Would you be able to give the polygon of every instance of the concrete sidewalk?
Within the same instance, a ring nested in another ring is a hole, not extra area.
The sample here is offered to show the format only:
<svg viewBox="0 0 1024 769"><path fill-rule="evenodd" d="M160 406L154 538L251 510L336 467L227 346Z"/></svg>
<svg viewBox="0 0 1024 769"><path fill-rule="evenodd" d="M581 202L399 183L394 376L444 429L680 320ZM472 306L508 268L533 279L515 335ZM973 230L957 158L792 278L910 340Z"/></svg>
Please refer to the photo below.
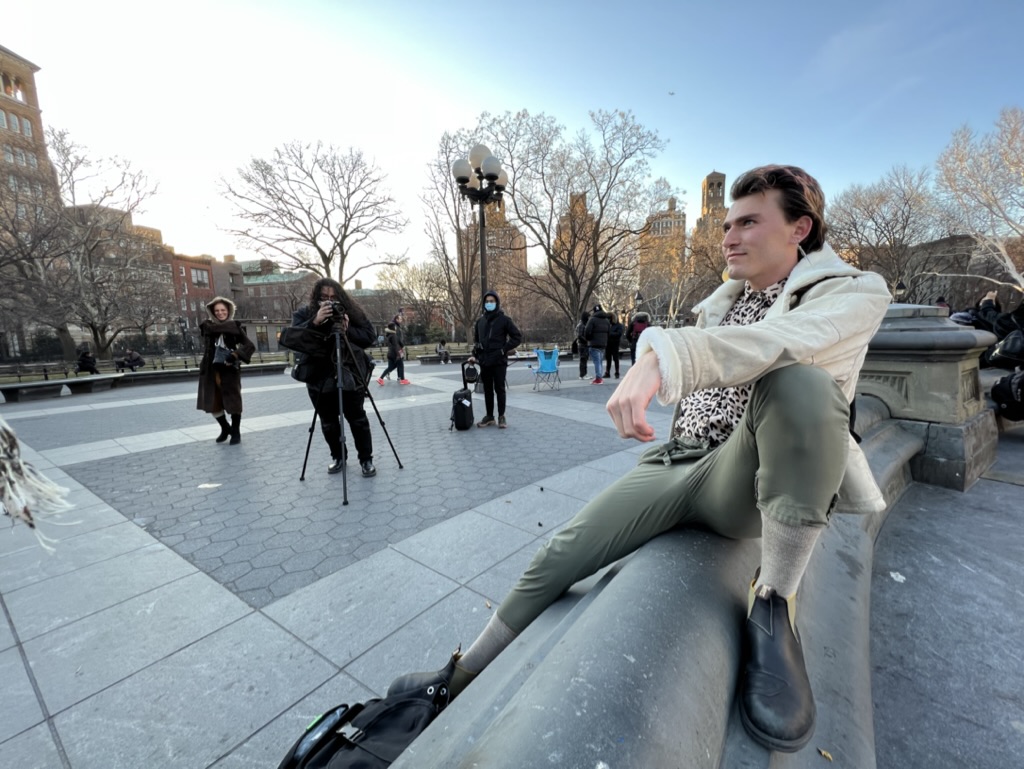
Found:
<svg viewBox="0 0 1024 769"><path fill-rule="evenodd" d="M154 385L124 393L108 392L3 407L35 466L71 488L76 509L43 531L61 540L54 555L43 552L25 526L0 533L0 767L275 767L304 726L327 707L381 694L396 673L439 666L458 643L471 641L544 539L632 464L643 447L617 438L602 407L616 380L597 387L578 380L575 364L562 365L563 389L532 393L533 372L518 363L510 369L509 428L448 432L451 394L461 383L458 366L410 367L411 386L370 387L404 469L399 466L369 403L378 477L349 476L349 505L341 505L341 477L324 473L329 458L321 437L314 436L305 481L298 481L312 413L303 387L286 378L245 380L241 446L216 445L216 423L195 409L192 383ZM1019 695L1020 655L1013 641L1022 607L1020 494L1024 433L1004 432L1007 459L965 495L914 486L890 515L875 561L876 592L873 612L876 711L879 766L1009 766L1024 750L1024 714ZM988 597L959 608L963 619L928 634L929 652L955 656L958 647L981 634L986 643L940 674L929 656L911 649L920 637L903 627L905 607L928 607L928 594L947 585L952 570L958 592ZM937 711L922 705L941 692L900 682L905 678L941 687L957 674L970 681L977 696ZM955 752L932 743L928 752L907 735L957 736ZM652 422L664 434L670 409L653 407ZM990 508L991 528L964 512L977 506ZM931 526L939 539L917 548L918 533ZM914 531L889 535L890 528L909 519ZM474 412L482 417L482 396L475 397Z"/></svg>

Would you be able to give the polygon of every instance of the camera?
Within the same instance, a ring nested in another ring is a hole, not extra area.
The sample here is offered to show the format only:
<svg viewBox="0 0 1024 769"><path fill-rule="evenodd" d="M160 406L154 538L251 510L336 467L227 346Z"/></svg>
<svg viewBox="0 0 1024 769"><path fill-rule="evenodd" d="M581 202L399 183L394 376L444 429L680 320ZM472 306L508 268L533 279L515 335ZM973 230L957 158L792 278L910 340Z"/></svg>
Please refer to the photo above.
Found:
<svg viewBox="0 0 1024 769"><path fill-rule="evenodd" d="M341 302L336 300L329 300L321 303L321 307L326 304L330 306L331 310L331 316L333 320L340 320L345 313L345 309Z"/></svg>

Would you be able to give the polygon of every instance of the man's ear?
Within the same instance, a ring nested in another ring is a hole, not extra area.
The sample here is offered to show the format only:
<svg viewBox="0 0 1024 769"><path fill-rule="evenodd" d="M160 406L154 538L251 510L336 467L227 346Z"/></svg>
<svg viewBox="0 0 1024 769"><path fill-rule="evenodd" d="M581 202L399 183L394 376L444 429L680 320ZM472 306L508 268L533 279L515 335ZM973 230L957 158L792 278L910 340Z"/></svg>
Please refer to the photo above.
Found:
<svg viewBox="0 0 1024 769"><path fill-rule="evenodd" d="M798 218L794 224L795 226L792 238L798 246L809 234L813 226L813 222L809 216L805 215Z"/></svg>

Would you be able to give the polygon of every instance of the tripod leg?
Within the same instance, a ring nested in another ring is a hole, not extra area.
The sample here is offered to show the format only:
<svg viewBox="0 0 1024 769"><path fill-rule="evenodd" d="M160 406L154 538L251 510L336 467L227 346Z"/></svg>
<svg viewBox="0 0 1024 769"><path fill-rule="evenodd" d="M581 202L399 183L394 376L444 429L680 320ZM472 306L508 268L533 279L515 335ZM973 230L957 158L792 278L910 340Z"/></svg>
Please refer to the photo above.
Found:
<svg viewBox="0 0 1024 769"><path fill-rule="evenodd" d="M313 419L309 428L309 437L307 441L307 445L299 481L304 481L304 478L311 446L313 434L315 430L315 427L318 416L319 415L314 407L314 412Z"/></svg>
<svg viewBox="0 0 1024 769"><path fill-rule="evenodd" d="M335 355L338 408L338 421L340 429L340 435L344 458L347 448L346 444L345 423L343 412L343 386L341 332L336 329L333 334L335 341ZM348 505L347 484L347 462L342 462L343 505ZM349 344L346 337L346 344Z"/></svg>
<svg viewBox="0 0 1024 769"><path fill-rule="evenodd" d="M404 469L378 408L373 397L368 388L368 373L363 370L355 351L346 336L345 341L350 356L354 363L358 374L357 383L364 395L369 399L391 449L396 459L399 469ZM339 367L339 378L340 376L340 365Z"/></svg>
<svg viewBox="0 0 1024 769"><path fill-rule="evenodd" d="M397 452L388 432L384 421L368 388L364 385L362 389L364 394L369 400L391 449L396 459L399 469L404 469Z"/></svg>

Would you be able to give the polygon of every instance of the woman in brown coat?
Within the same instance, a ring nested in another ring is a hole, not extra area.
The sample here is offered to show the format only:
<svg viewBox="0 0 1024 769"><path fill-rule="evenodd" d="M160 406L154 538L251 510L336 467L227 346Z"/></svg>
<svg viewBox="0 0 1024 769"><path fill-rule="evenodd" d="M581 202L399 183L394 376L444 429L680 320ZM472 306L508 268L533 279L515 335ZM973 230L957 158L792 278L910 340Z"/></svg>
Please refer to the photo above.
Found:
<svg viewBox="0 0 1024 769"><path fill-rule="evenodd" d="M242 404L239 362L249 363L255 347L246 335L244 327L237 321L233 320L235 305L230 299L217 296L206 305L211 318L200 324L200 329L204 342L204 353L200 368L197 408L213 415L221 427L221 432L215 441L221 443L229 438L232 445L240 443L240 423ZM225 412L231 415L230 426L225 416Z"/></svg>

